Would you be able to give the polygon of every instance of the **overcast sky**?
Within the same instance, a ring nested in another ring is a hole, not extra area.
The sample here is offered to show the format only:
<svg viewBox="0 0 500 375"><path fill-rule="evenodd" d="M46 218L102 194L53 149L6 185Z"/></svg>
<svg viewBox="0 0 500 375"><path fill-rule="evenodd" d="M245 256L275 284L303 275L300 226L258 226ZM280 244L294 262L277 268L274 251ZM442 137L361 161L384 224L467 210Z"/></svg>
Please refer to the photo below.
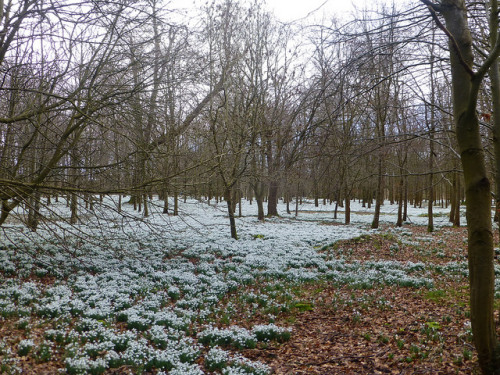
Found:
<svg viewBox="0 0 500 375"><path fill-rule="evenodd" d="M338 16L350 12L353 8L353 0L267 0L268 8L273 11L281 20L287 22L303 18L312 12L314 17L320 17L324 14L331 16L332 14L336 14ZM364 0L354 0L354 3L363 4Z"/></svg>
<svg viewBox="0 0 500 375"><path fill-rule="evenodd" d="M349 14L354 10L355 6L360 9L373 7L377 3L393 3L391 2L401 3L406 0L265 0L267 9L273 12L281 21L286 22L297 21L309 16L308 20L320 20L322 19L329 20L332 15L343 18L348 18ZM170 3L177 9L183 9L187 10L191 7L199 8L209 3L209 0L170 0Z"/></svg>

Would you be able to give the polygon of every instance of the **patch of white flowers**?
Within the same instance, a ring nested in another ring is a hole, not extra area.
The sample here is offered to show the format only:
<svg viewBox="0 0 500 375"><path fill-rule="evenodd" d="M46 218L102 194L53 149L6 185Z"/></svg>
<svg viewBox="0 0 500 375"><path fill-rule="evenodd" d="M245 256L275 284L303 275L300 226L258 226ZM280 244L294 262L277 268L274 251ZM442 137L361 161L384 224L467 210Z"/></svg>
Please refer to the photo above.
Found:
<svg viewBox="0 0 500 375"><path fill-rule="evenodd" d="M0 295L0 317L19 317L36 315L52 323L58 329L47 329L44 338L49 345L63 345L67 355L65 362L67 372L75 374L90 372L98 373L103 369L125 365L137 368L151 368L171 374L201 374L197 361L201 351L200 344L226 346L239 348L255 346L256 341L286 340L290 331L273 325L257 326L250 330L234 326L226 329L208 327L206 319L220 308L220 301L230 293L263 279L270 283L297 283L325 279L341 284L351 284L366 288L379 283L420 287L433 285L423 264L395 262L347 262L342 259L331 259L318 250L324 245L370 233L360 228L369 215L353 215L351 226L317 225L322 222L333 221L331 212L311 213L316 208L307 204L303 207L311 212L295 218L284 213L282 218L256 224L254 206L243 206L245 217L238 219L239 242L229 238L225 206L214 207L191 200L181 206L181 215L174 217L161 215L161 204L151 206L151 217L137 221L131 219L141 216L127 206L123 207L126 217L105 209L105 205L115 205L111 199L107 199L102 207L96 203L95 212L100 219L78 227L78 232L63 221L51 229L40 228L36 235L25 232L14 226L6 228L0 244ZM268 372L265 367L240 358L230 357L222 368L225 374L263 374ZM255 308L274 307L276 311L285 306L276 301L273 294L248 295L248 303ZM55 277L56 281L50 285L38 281L25 282L22 278L30 275ZM62 218L70 215L62 202L50 208ZM442 269L465 273L462 264L451 264ZM210 349L206 359L223 353L216 346ZM60 244L55 238L54 232L65 242ZM404 236L406 232L399 230L396 235Z"/></svg>
<svg viewBox="0 0 500 375"><path fill-rule="evenodd" d="M28 354L34 346L34 343L32 339L24 339L20 341L18 345L18 353L20 356L24 356Z"/></svg>

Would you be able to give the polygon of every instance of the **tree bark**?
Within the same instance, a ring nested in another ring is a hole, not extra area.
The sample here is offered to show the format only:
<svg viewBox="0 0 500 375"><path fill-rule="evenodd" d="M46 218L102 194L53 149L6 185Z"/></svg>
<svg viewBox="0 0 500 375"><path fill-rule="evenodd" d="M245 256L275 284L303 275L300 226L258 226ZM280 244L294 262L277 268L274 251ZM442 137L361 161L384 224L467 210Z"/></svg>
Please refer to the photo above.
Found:
<svg viewBox="0 0 500 375"><path fill-rule="evenodd" d="M403 214L404 184L404 179L403 175L404 171L400 167L400 175L401 173L398 189L398 208L397 221L396 226L398 227L402 227L403 223Z"/></svg>
<svg viewBox="0 0 500 375"><path fill-rule="evenodd" d="M403 222L406 221L407 221L408 215L408 178L409 177L405 176L404 181L404 192L403 215Z"/></svg>
<svg viewBox="0 0 500 375"><path fill-rule="evenodd" d="M500 71L499 73L500 65L498 59L495 59L490 68L489 73L491 83L492 103L493 112L491 117L493 124L493 138L494 154L495 174L494 174L496 189L495 203L496 208L495 213L495 221L498 222L500 217ZM499 22L498 17L490 16L489 22L490 30L490 44L495 45L498 38L498 32ZM497 1L489 1L492 15L498 14L498 6Z"/></svg>
<svg viewBox="0 0 500 375"><path fill-rule="evenodd" d="M269 184L268 206L268 216L278 216L277 203L278 205L278 182L274 180L272 180Z"/></svg>
<svg viewBox="0 0 500 375"><path fill-rule="evenodd" d="M473 61L472 38L468 24L465 0L443 0L438 6L422 0L431 7L431 12L439 11L444 17L449 38L450 58L452 79L453 109L456 132L464 175L466 202L466 213L468 233L468 256L472 331L480 365L483 374L500 374L499 348L497 343L493 313L494 309L494 262L490 183L486 169L484 153L476 110L479 89L485 73L492 61L488 59L476 73L472 71ZM492 59L498 58L498 48L495 48Z"/></svg>
<svg viewBox="0 0 500 375"><path fill-rule="evenodd" d="M253 188L255 197L257 203L258 215L258 220L260 221L264 221L265 219L264 207L263 203L264 191L264 185L261 181L257 181L253 184Z"/></svg>
<svg viewBox="0 0 500 375"><path fill-rule="evenodd" d="M375 229L379 227L380 212L382 203L384 196L384 187L383 168L383 164L382 155L380 155L378 162L378 174L377 183L376 198L374 215L372 223L371 228Z"/></svg>
<svg viewBox="0 0 500 375"><path fill-rule="evenodd" d="M235 218L233 209L232 204L231 188L227 188L226 187L224 196L226 201L228 214L230 223L230 227L231 237L236 240L238 239L236 227Z"/></svg>

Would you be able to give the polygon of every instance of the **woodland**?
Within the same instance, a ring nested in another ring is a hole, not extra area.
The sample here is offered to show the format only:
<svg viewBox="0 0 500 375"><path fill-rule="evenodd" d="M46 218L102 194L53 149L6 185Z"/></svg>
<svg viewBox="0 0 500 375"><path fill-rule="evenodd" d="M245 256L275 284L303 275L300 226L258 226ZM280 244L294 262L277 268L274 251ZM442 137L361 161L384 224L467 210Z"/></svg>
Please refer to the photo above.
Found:
<svg viewBox="0 0 500 375"><path fill-rule="evenodd" d="M0 374L347 374L389 373L500 374L500 348L497 336L500 284L498 218L500 207L500 69L499 11L497 1L429 0L371 3L349 15L308 16L293 22L281 22L262 0L215 0L185 8L165 0L0 0Z"/></svg>

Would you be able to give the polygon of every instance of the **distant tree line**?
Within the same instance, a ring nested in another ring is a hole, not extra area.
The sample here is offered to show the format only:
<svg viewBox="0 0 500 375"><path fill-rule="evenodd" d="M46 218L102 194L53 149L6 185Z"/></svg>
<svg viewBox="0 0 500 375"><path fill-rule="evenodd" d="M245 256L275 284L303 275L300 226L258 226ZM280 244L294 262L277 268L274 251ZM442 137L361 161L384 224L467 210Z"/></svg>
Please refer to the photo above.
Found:
<svg viewBox="0 0 500 375"><path fill-rule="evenodd" d="M258 219L278 215L278 198L290 203L293 198L307 196L317 201L324 200L345 208L347 224L350 220L349 200L356 198L376 208L372 227L376 227L383 199L399 204L398 226L406 220L408 204L421 206L424 201L450 207L450 220L459 225L458 207L464 192L452 121L446 36L437 31L423 5L403 10L380 5L372 10L360 12L349 22L332 18L329 25L282 24L258 2L216 1L198 9L194 21L161 0L104 2L29 1L7 2L1 11L0 56L0 198L2 207L0 225L4 223L15 208L24 207L26 224L36 231L40 204L51 198L65 196L72 209L71 222L77 223L79 203L91 204L96 196L110 194L128 195L127 202L148 216L148 197L156 193L167 202L168 195L178 200L179 194L227 201L231 217L240 198L255 199ZM488 88L481 91L481 113L491 114ZM485 117L483 131L490 135L489 117ZM165 207L165 212L177 213L177 207ZM492 149L492 142L486 141L485 147Z"/></svg>

